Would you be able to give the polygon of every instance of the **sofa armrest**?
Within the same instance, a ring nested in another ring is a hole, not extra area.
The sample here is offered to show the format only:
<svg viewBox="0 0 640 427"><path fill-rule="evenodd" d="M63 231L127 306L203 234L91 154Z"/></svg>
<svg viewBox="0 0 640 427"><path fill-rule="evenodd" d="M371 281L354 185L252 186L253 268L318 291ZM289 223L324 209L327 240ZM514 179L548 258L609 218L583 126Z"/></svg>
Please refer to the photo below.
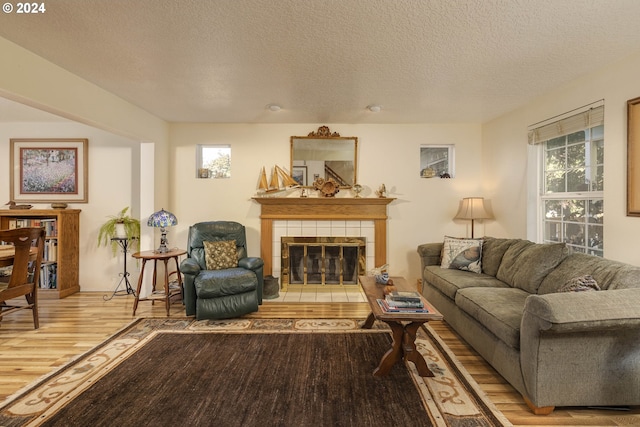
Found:
<svg viewBox="0 0 640 427"><path fill-rule="evenodd" d="M259 257L245 257L238 260L238 266L242 268L248 269L252 271L256 274L258 281L257 295L258 297L258 303L262 305L263 299L264 277L264 260Z"/></svg>
<svg viewBox="0 0 640 427"><path fill-rule="evenodd" d="M239 267L252 270L256 270L263 266L264 262L262 258L256 257L246 257L238 260L238 263Z"/></svg>
<svg viewBox="0 0 640 427"><path fill-rule="evenodd" d="M441 256L443 245L442 241L438 243L431 243L423 244L418 246L417 251L421 259L422 272L424 268L429 265L440 265L441 261Z"/></svg>
<svg viewBox="0 0 640 427"><path fill-rule="evenodd" d="M582 406L586 402L595 402L599 405L625 405L636 404L640 396L637 379L640 375L640 366L636 363L640 347L640 289L622 289L618 290L574 292L527 296L521 324L520 343L520 365L526 390L524 394L535 407L555 406Z"/></svg>
<svg viewBox="0 0 640 427"><path fill-rule="evenodd" d="M640 288L601 291L567 292L539 295L532 295L527 298L524 309L523 322L535 319L540 331L565 332L582 332L592 330L597 331L626 328L640 328Z"/></svg>
<svg viewBox="0 0 640 427"><path fill-rule="evenodd" d="M197 261L191 258L187 258L183 260L182 261L180 265L180 271L184 274L193 275L197 275L200 271L201 269Z"/></svg>
<svg viewBox="0 0 640 427"><path fill-rule="evenodd" d="M184 277L183 285L184 289L183 296L183 302L185 306L185 312L187 316L192 316L196 314L196 299L195 286L194 284L196 276L200 273L201 269L197 261L192 258L185 258L180 264L180 270Z"/></svg>

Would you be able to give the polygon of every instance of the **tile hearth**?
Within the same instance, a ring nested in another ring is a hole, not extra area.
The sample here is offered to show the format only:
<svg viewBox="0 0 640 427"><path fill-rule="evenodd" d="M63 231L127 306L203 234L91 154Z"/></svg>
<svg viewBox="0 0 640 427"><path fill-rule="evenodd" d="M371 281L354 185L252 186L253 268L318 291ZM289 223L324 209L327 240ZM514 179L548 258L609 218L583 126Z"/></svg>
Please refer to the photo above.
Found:
<svg viewBox="0 0 640 427"><path fill-rule="evenodd" d="M279 298L271 299L264 299L262 303L277 302L328 303L331 302L366 302L366 298L359 285L358 286L340 287L329 287L322 289L306 289L302 290L291 287L286 291L279 291Z"/></svg>

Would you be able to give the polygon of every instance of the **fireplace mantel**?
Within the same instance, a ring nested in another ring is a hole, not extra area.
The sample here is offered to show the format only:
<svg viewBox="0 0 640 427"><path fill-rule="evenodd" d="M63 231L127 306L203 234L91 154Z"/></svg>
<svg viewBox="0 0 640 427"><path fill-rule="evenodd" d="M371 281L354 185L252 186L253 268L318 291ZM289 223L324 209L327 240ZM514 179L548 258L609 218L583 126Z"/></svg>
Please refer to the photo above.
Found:
<svg viewBox="0 0 640 427"><path fill-rule="evenodd" d="M305 198L297 197L256 197L252 199L261 204L261 256L265 262L264 271L265 276L273 273L272 260L273 220L370 220L374 222L375 234L375 265L380 266L386 264L387 230L387 205L396 198L329 198L309 197Z"/></svg>

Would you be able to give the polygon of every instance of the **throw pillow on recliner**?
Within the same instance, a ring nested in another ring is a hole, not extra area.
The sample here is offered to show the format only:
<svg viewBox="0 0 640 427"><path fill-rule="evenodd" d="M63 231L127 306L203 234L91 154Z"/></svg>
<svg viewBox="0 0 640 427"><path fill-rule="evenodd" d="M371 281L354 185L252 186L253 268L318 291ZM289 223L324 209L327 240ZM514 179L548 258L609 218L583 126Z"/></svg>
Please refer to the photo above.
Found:
<svg viewBox="0 0 640 427"><path fill-rule="evenodd" d="M208 270L219 270L223 269L234 268L238 266L238 258L236 244L235 240L231 240L227 241L204 241L205 257L206 266Z"/></svg>

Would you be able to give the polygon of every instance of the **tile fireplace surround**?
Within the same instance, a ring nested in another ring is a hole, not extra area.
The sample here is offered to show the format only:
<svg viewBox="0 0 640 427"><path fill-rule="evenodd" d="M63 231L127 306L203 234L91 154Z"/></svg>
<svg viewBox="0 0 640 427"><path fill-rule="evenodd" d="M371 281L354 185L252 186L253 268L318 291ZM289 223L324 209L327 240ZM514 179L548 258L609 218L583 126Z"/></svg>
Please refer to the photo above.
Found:
<svg viewBox="0 0 640 427"><path fill-rule="evenodd" d="M264 274L279 277L281 273L280 242L281 237L304 237L329 236L366 237L367 270L387 263L387 206L395 198L330 198L310 197L306 198L292 197L256 197L253 199L261 205L261 256L265 262Z"/></svg>

